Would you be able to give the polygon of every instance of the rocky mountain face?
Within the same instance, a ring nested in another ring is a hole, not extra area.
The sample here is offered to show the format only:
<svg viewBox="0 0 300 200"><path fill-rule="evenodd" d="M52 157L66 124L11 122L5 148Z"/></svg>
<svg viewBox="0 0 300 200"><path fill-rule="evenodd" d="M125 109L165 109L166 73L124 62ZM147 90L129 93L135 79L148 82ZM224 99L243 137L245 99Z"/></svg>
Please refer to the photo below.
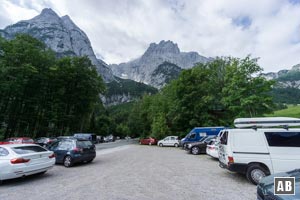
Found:
<svg viewBox="0 0 300 200"><path fill-rule="evenodd" d="M74 23L68 16L59 17L53 10L48 8L42 10L41 14L29 20L24 20L17 23L13 25L7 26L4 30L0 30L0 33L4 38L9 39L13 38L16 34L21 33L28 34L40 40L46 44L50 48L57 53L58 56L88 56L92 63L96 66L97 70L103 78L105 82L109 82L115 79L114 78L111 70L105 62L101 60L96 58L90 42L86 34L78 27Z"/></svg>
<svg viewBox="0 0 300 200"><path fill-rule="evenodd" d="M125 63L110 65L114 75L123 78L130 79L147 84L151 85L155 87L159 88L165 83L157 79L162 77L154 71L157 70L158 66L166 62L173 64L177 66L181 69L186 69L191 68L197 63L204 63L212 60L200 55L196 52L181 52L177 45L171 41L162 41L158 44L152 42L149 47L144 54L140 57L132 61Z"/></svg>
<svg viewBox="0 0 300 200"><path fill-rule="evenodd" d="M151 73L150 78L150 85L153 85L160 89L170 82L170 81L178 78L180 73L182 70L181 68L176 65L172 63L166 62L165 62L161 64Z"/></svg>
<svg viewBox="0 0 300 200"><path fill-rule="evenodd" d="M300 89L300 64L299 64L292 67L291 70L286 70L288 69L278 71L277 73L275 72L263 73L262 75L268 79L269 80L275 80L276 82L276 87L285 88L289 87L294 88Z"/></svg>

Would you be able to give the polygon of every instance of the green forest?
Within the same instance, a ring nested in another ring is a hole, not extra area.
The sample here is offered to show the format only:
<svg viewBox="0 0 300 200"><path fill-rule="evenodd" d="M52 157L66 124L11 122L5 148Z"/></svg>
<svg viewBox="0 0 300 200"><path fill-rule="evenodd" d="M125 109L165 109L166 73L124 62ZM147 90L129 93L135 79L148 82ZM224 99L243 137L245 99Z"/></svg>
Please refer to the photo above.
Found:
<svg viewBox="0 0 300 200"><path fill-rule="evenodd" d="M16 136L27 136L32 137L70 135L76 132L91 132L101 135L113 134L122 137L126 136L137 137L152 136L159 139L167 135L184 135L195 126L230 126L235 117L249 117L262 116L273 111L274 105L271 92L274 82L257 75L262 72L262 68L257 64L257 60L248 56L242 59L229 57L216 58L211 62L197 65L191 69L183 70L177 79L172 81L166 86L154 95L150 95L149 91L144 93L142 98L133 102L115 106L104 107L100 99L100 94L104 95L108 93L105 84L88 57L71 57L57 58L54 52L50 50L41 42L27 35L18 35L14 40L8 40L0 39L0 139ZM119 89L114 84L112 88Z"/></svg>

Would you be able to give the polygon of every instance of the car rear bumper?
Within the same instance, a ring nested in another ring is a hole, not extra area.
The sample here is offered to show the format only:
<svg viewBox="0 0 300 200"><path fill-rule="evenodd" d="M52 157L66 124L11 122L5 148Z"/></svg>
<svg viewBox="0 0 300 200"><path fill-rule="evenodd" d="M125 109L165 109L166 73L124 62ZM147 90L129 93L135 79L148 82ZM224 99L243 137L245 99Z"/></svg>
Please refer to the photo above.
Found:
<svg viewBox="0 0 300 200"><path fill-rule="evenodd" d="M96 153L89 153L91 154L83 155L78 154L80 155L74 155L73 158L73 162L76 163L85 161L89 161L95 158L96 157Z"/></svg>
<svg viewBox="0 0 300 200"><path fill-rule="evenodd" d="M1 173L0 180L4 180L22 177L25 176L31 175L46 171L50 169L54 166L55 162L55 159L51 159L49 162L38 164L33 165L19 164L11 165L11 169L9 171L3 172Z"/></svg>
<svg viewBox="0 0 300 200"><path fill-rule="evenodd" d="M214 158L218 158L218 152L215 150L211 150L207 149L206 151L207 155L208 155Z"/></svg>
<svg viewBox="0 0 300 200"><path fill-rule="evenodd" d="M241 173L245 174L247 169L247 164L241 163L233 163L229 165L227 165L219 161L219 165L220 167L228 170L234 172Z"/></svg>

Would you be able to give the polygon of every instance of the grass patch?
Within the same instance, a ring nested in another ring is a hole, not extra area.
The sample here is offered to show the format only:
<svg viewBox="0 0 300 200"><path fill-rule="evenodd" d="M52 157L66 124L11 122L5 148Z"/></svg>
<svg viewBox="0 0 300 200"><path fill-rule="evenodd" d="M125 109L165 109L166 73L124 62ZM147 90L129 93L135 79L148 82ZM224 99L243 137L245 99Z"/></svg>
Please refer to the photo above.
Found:
<svg viewBox="0 0 300 200"><path fill-rule="evenodd" d="M300 106L298 105L289 105L287 109L280 110L276 111L272 114L268 114L264 116L268 117L291 117L300 118Z"/></svg>

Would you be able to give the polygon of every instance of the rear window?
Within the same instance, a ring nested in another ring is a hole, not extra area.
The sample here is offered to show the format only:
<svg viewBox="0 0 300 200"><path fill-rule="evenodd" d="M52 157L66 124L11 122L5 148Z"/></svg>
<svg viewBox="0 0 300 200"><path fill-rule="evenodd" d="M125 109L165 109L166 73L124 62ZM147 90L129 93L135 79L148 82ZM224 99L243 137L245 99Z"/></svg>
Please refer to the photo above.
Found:
<svg viewBox="0 0 300 200"><path fill-rule="evenodd" d="M77 141L77 146L81 148L87 148L88 146L88 148L94 145L89 141Z"/></svg>
<svg viewBox="0 0 300 200"><path fill-rule="evenodd" d="M265 135L269 146L288 147L300 147L300 132L265 132Z"/></svg>
<svg viewBox="0 0 300 200"><path fill-rule="evenodd" d="M8 150L7 150L4 148L0 147L0 156L7 156L9 154Z"/></svg>
<svg viewBox="0 0 300 200"><path fill-rule="evenodd" d="M43 152L47 151L47 150L39 146L21 146L19 147L13 147L12 149L15 153L20 154L26 154L30 153Z"/></svg>
<svg viewBox="0 0 300 200"><path fill-rule="evenodd" d="M224 145L227 145L228 136L228 132L227 131L223 133L220 139L220 143Z"/></svg>

